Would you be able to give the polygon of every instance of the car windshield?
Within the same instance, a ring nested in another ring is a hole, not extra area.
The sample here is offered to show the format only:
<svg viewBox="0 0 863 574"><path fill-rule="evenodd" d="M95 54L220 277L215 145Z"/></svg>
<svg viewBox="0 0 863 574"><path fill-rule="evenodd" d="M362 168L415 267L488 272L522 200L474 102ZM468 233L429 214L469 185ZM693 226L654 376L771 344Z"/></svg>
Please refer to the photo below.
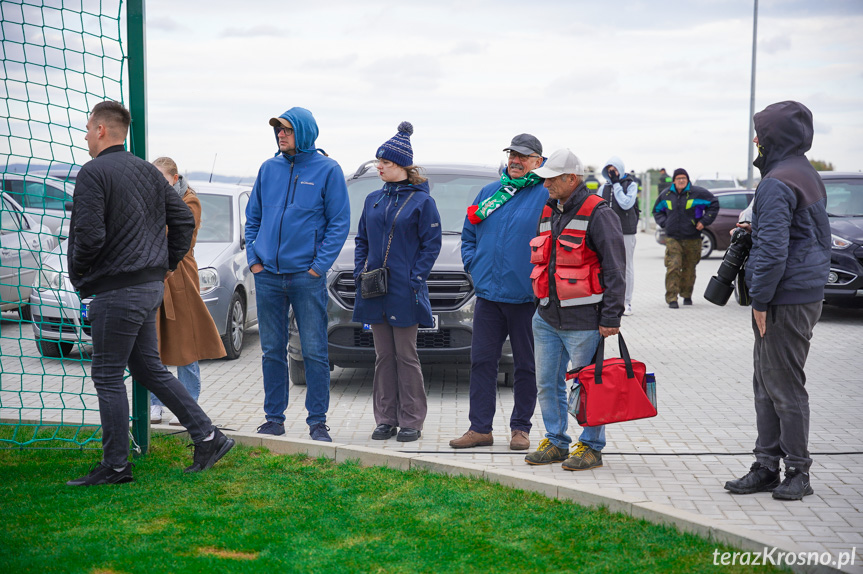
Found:
<svg viewBox="0 0 863 574"><path fill-rule="evenodd" d="M695 185L709 189L716 189L737 187L737 182L733 180L719 179L712 179L708 180L696 180Z"/></svg>
<svg viewBox="0 0 863 574"><path fill-rule="evenodd" d="M441 217L442 231L461 234L466 214L466 209L475 199L482 187L494 180L489 178L480 176L439 174L429 174L430 192L435 201ZM370 193L383 187L383 182L376 177L364 177L347 182L351 206L351 233L356 233L366 197Z"/></svg>
<svg viewBox="0 0 863 574"><path fill-rule="evenodd" d="M863 178L855 179L828 179L824 180L827 196L827 211L830 216L839 217L863 217Z"/></svg>
<svg viewBox="0 0 863 574"><path fill-rule="evenodd" d="M232 207L233 197L229 195L198 193L197 196L201 203L202 208L201 223L197 236L197 243L227 243L232 241Z"/></svg>

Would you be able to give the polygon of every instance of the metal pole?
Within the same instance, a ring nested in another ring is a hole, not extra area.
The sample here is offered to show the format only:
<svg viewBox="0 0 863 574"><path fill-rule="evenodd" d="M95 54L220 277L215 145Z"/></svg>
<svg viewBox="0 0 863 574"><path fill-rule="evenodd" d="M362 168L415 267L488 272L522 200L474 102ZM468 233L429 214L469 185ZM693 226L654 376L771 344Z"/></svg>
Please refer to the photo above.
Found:
<svg viewBox="0 0 863 574"><path fill-rule="evenodd" d="M128 70L129 78L129 108L132 119L129 137L129 151L141 159L147 160L146 46L145 23L145 0L128 0L127 11ZM135 456L143 456L148 452L150 437L150 419L149 415L150 395L148 390L133 380L132 387L132 432L133 438L140 448L140 453L135 452Z"/></svg>
<svg viewBox="0 0 863 574"><path fill-rule="evenodd" d="M757 35L758 0L754 0L753 32L752 49L751 82L751 86L749 116L749 135L747 143L748 147L748 155L747 188L752 189L754 181L753 174L754 148L752 142L754 138L754 121L755 91L756 69Z"/></svg>

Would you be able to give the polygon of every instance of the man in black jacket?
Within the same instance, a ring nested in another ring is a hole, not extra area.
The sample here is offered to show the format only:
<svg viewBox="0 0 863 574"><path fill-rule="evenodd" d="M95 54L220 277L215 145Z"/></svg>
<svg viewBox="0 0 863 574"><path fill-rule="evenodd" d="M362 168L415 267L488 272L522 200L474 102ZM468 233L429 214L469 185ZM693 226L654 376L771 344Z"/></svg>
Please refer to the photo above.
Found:
<svg viewBox="0 0 863 574"><path fill-rule="evenodd" d="M93 297L86 310L91 322L93 350L91 374L98 397L102 427L103 459L89 474L66 483L72 487L131 482L133 478L128 456L129 409L123 374L127 365L133 378L155 394L178 418L187 429L195 444L194 463L185 472L205 471L233 447L234 442L218 430L180 382L162 365L157 346L155 319L162 300L165 278L175 269L190 247L194 224L192 213L154 165L125 151L123 145L131 120L129 112L119 102L107 101L95 105L87 123L86 139L92 160L83 166L77 176L67 249L69 276L82 300Z"/></svg>
<svg viewBox="0 0 863 574"><path fill-rule="evenodd" d="M572 438L567 434L568 422L565 375L569 361L576 367L589 365L602 337L618 334L624 305L626 260L620 219L606 202L586 188L583 163L567 148L552 153L543 166L532 171L544 179L550 198L543 210L536 237L531 242L532 286L539 305L533 319L538 397L546 433L537 450L524 458L528 464L541 465L562 462L564 470L581 471L602 466L601 451L606 443L604 426L584 427L573 453L567 452Z"/></svg>
<svg viewBox="0 0 863 574"><path fill-rule="evenodd" d="M692 185L686 170L678 167L673 174L673 184L667 189L659 193L654 208L654 218L657 224L665 230L666 244L665 265L667 269L666 276L666 302L671 309L679 309L678 296L683 296L683 305L692 305L692 294L696 277L695 268L701 257L701 231L712 223L718 214L719 208L718 200L705 188Z"/></svg>
<svg viewBox="0 0 863 574"><path fill-rule="evenodd" d="M744 477L726 483L725 488L736 495L772 490L775 499L798 500L813 493L808 471L812 463L808 450L809 407L804 370L814 326L820 317L823 297L831 260L831 231L826 209L826 190L820 177L803 154L812 147L813 121L810 110L798 102L787 101L771 105L754 116L758 157L754 163L763 174L753 201L752 222L752 247L746 266L746 278L752 300L753 314L752 325L755 339L753 384L758 435L754 451L756 461ZM779 484L779 459L785 460L785 479Z"/></svg>

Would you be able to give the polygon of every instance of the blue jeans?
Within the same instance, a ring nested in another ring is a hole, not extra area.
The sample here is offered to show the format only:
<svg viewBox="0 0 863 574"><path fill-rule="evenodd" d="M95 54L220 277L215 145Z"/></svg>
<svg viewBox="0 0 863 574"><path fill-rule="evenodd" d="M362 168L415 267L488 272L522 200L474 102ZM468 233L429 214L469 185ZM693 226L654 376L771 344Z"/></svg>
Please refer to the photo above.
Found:
<svg viewBox="0 0 863 574"><path fill-rule="evenodd" d="M91 320L93 349L91 375L98 397L103 437L103 464L113 468L124 467L128 460L129 442L129 406L124 379L127 364L133 378L158 397L177 417L186 428L194 442L200 442L213 431L213 424L179 380L172 375L162 363L158 350L155 322L157 312L162 302L164 281L155 281L96 294L89 306L89 315Z"/></svg>
<svg viewBox="0 0 863 574"><path fill-rule="evenodd" d="M186 365L177 367L177 377L195 401L197 402L200 395L201 385L200 369L197 361ZM155 395L151 395L151 405L164 406L160 400Z"/></svg>
<svg viewBox="0 0 863 574"><path fill-rule="evenodd" d="M256 288L260 340L263 353L262 366L265 395L264 406L266 420L283 424L289 396L287 348L289 335L289 308L293 308L301 342L307 384L305 406L308 412L306 422L310 425L325 421L329 405L329 393L330 379L327 333L327 297L325 277L315 277L307 272L287 274L276 274L263 270L254 275Z"/></svg>
<svg viewBox="0 0 863 574"><path fill-rule="evenodd" d="M598 331L558 330L549 325L537 312L533 318L533 328L536 356L536 378L539 402L543 420L546 430L546 438L558 448L568 449L572 441L567 432L569 415L567 409L567 382L565 378L568 364L571 360L574 368L590 364L596 351L601 336ZM597 451L601 451L606 443L604 426L584 427L578 441Z"/></svg>

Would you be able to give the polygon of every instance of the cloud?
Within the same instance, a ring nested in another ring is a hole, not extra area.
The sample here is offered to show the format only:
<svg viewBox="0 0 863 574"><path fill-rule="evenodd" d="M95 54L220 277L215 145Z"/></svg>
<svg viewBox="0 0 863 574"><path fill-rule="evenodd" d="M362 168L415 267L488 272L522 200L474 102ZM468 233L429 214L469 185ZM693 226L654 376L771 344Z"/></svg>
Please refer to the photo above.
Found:
<svg viewBox="0 0 863 574"><path fill-rule="evenodd" d="M165 16L163 17L147 18L147 22L146 24L147 30L155 30L169 32L179 30L182 28L179 23L170 17Z"/></svg>
<svg viewBox="0 0 863 574"><path fill-rule="evenodd" d="M774 37L763 40L759 42L759 50L769 54L774 54L783 51L790 50L792 46L790 38L787 36L774 36Z"/></svg>
<svg viewBox="0 0 863 574"><path fill-rule="evenodd" d="M237 28L233 27L224 29L221 35L224 37L235 37L239 38L250 37L284 37L285 31L275 26L265 25L258 25L245 28Z"/></svg>
<svg viewBox="0 0 863 574"><path fill-rule="evenodd" d="M449 54L458 56L463 55L474 55L484 53L487 47L486 45L476 41L466 40L467 41L462 41L455 45Z"/></svg>
<svg viewBox="0 0 863 574"><path fill-rule="evenodd" d="M319 70L340 70L349 68L357 62L358 58L356 54L349 54L349 55L330 58L325 58L313 60L308 60L301 66L306 69Z"/></svg>
<svg viewBox="0 0 863 574"><path fill-rule="evenodd" d="M370 82L376 91L391 89L400 89L406 91L431 91L438 87L443 76L443 70L438 57L430 55L407 55L381 59L374 62L365 67L363 77Z"/></svg>

